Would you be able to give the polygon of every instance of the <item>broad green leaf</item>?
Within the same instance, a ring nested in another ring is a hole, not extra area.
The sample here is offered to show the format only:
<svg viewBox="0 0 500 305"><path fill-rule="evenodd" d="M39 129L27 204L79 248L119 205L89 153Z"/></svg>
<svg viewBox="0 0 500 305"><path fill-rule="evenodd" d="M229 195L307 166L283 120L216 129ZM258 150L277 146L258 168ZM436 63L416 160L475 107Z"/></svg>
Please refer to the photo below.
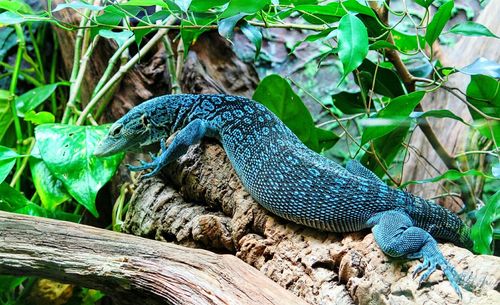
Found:
<svg viewBox="0 0 500 305"><path fill-rule="evenodd" d="M360 78L364 78L362 84L364 90L373 89L377 93L392 98L400 96L406 93L404 86L398 75L390 69L379 66L379 67L368 59L364 59L358 70L362 72L368 72L366 73L360 73ZM375 82L374 83L373 78L376 74ZM355 77L356 84L359 80Z"/></svg>
<svg viewBox="0 0 500 305"><path fill-rule="evenodd" d="M274 74L264 78L254 92L253 99L263 104L283 121L302 142L310 148L318 152L324 149L329 149L338 140L338 136L332 132L320 129L315 127L313 119L306 107L298 95L296 95L288 82L280 76Z"/></svg>
<svg viewBox="0 0 500 305"><path fill-rule="evenodd" d="M227 8L222 14L219 18L225 18L233 16L240 13L245 13L250 15L256 13L262 9L267 5L270 4L270 0L255 0L251 1L245 0L231 0Z"/></svg>
<svg viewBox="0 0 500 305"><path fill-rule="evenodd" d="M98 215L95 205L95 200L97 193L102 186L111 179L123 157L124 153L102 158L97 158L92 154L99 140L105 136L107 132L108 126L73 126L58 124L45 124L38 126L35 130L35 135L42 159L53 175L63 183L66 189L76 200L90 211L96 218Z"/></svg>
<svg viewBox="0 0 500 305"><path fill-rule="evenodd" d="M492 77L497 79L500 78L500 64L494 61L491 61L483 57L479 57L471 64L458 70L464 74L473 75L480 75L480 74Z"/></svg>
<svg viewBox="0 0 500 305"><path fill-rule="evenodd" d="M102 6L94 5L81 1L73 1L69 3L59 3L53 11L54 13L63 9L70 8L75 10L78 11L78 9L87 9L93 11L99 11L103 9L104 7Z"/></svg>
<svg viewBox="0 0 500 305"><path fill-rule="evenodd" d="M363 145L369 141L385 135L399 127L402 123L408 119L413 110L420 102L425 94L425 91L417 91L406 95L395 98L384 108L377 113L375 119L365 120L371 123L370 125L366 127L362 135L361 145Z"/></svg>
<svg viewBox="0 0 500 305"><path fill-rule="evenodd" d="M23 117L25 113L35 109L38 106L48 99L60 83L54 83L56 84L44 85L46 86L37 87L23 94L15 99L15 102L17 110L18 116Z"/></svg>
<svg viewBox="0 0 500 305"><path fill-rule="evenodd" d="M491 32L488 28L481 24L475 22L469 21L465 21L467 22L462 22L457 24L450 29L449 32L456 34L460 34L466 36L482 36L499 38L498 36Z"/></svg>
<svg viewBox="0 0 500 305"><path fill-rule="evenodd" d="M340 110L345 114L350 114L367 113L367 105L364 103L360 92L353 93L347 92L341 92L332 96L333 104ZM371 107L371 111L375 111L374 105L372 102Z"/></svg>
<svg viewBox="0 0 500 305"><path fill-rule="evenodd" d="M126 30L118 32L113 31L105 29L101 29L100 31L99 29L99 35L104 38L113 39L118 45L120 47L134 34L133 32Z"/></svg>
<svg viewBox="0 0 500 305"><path fill-rule="evenodd" d="M491 245L493 238L493 229L492 225L499 219L500 215L500 191L498 191L493 195L489 199L483 207L477 211L476 216L476 220L475 224L471 227L471 237L474 242L474 251L481 254L493 254L492 250Z"/></svg>
<svg viewBox="0 0 500 305"><path fill-rule="evenodd" d="M489 176L488 176L482 172L477 170L470 170L463 172L461 172L457 170L452 169L447 171L441 175L431 178L420 180L407 181L400 186L400 188L403 188L409 185L414 184L422 184L440 181L445 179L447 180L454 181L466 176L478 176L486 178L494 178Z"/></svg>
<svg viewBox="0 0 500 305"><path fill-rule="evenodd" d="M36 144L29 160L30 170L32 175L33 183L42 203L42 205L46 210L54 211L58 205L71 198L61 181L56 178L45 164L40 158L36 157L39 153L38 147Z"/></svg>
<svg viewBox="0 0 500 305"><path fill-rule="evenodd" d="M466 91L468 101L477 109L483 113L491 117L500 118L500 81L488 76L482 75L473 75ZM500 143L500 121L496 120L488 119L471 107L469 107L469 111L470 111L476 127L480 134L489 139L494 139L496 143Z"/></svg>
<svg viewBox="0 0 500 305"><path fill-rule="evenodd" d="M259 29L258 29L246 22L242 24L241 29L242 33L254 44L256 50L255 51L255 59L257 58L260 52L262 44L262 35Z"/></svg>
<svg viewBox="0 0 500 305"><path fill-rule="evenodd" d="M0 146L0 183L2 183L6 178L14 166L16 162L16 158L20 157L19 156L18 154L9 148L2 146Z"/></svg>
<svg viewBox="0 0 500 305"><path fill-rule="evenodd" d="M335 22L339 20L343 16L347 14L343 7L337 2L332 2L325 5L316 5L318 4L310 5L307 4L303 5L299 5L294 8L294 10L303 13L302 16L307 22L314 24L326 24Z"/></svg>
<svg viewBox="0 0 500 305"><path fill-rule="evenodd" d="M362 63L368 52L368 37L366 28L362 22L355 15L348 14L341 18L338 29L338 51L339 57L343 65L343 77L339 83L343 81L344 78Z"/></svg>
<svg viewBox="0 0 500 305"><path fill-rule="evenodd" d="M3 139L6 132L12 123L13 121L12 111L10 105L9 100L10 96L10 92L6 90L0 89L0 139Z"/></svg>
<svg viewBox="0 0 500 305"><path fill-rule="evenodd" d="M430 110L423 113L419 113L414 117L423 118L427 117L444 118L450 118L461 122L465 124L467 124L462 118L456 115L452 112L448 110L444 109L439 109L441 110Z"/></svg>
<svg viewBox="0 0 500 305"><path fill-rule="evenodd" d="M451 17L452 11L454 7L454 2L455 1L451 0L440 6L438 10L432 19L427 28L425 38L430 47L441 33L445 25Z"/></svg>
<svg viewBox="0 0 500 305"><path fill-rule="evenodd" d="M430 6L434 1L435 0L415 0L415 2L421 6L426 8Z"/></svg>
<svg viewBox="0 0 500 305"><path fill-rule="evenodd" d="M36 125L54 123L55 121L55 117L52 113L44 111L36 113L34 112L36 111L31 110L25 114L24 120L27 121L31 122Z"/></svg>

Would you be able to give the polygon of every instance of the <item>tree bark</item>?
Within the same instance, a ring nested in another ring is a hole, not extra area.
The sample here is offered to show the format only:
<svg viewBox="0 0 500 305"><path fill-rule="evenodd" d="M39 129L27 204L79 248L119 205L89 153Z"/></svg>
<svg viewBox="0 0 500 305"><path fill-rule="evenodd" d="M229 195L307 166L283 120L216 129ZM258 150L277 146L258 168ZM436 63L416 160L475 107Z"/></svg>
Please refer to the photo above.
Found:
<svg viewBox="0 0 500 305"><path fill-rule="evenodd" d="M409 150L409 159L405 163L403 181L426 179L434 177L445 172L447 168L426 139L421 130L417 128L413 134L410 143L413 148ZM477 57L484 57L494 61L500 61L500 40L492 38L478 37L463 37L456 45L450 48L444 48L441 60L444 66L454 66L460 68L472 63ZM439 140L451 155L464 151L466 144L469 127L455 120L443 118L437 119L429 118L430 125L435 132ZM424 110L437 109L448 109L465 120L471 122L471 117L467 106L446 90L441 89L426 95L422 103ZM480 14L477 21L491 29L498 34L498 16L500 12L500 1L490 1ZM407 190L422 197L427 198L446 193L450 189L446 185L446 180L441 182L416 185L410 185ZM460 73L456 73L451 76L447 86L465 91L470 80L470 76ZM455 211L461 210L461 203L457 202L456 198L448 197L442 200L443 205Z"/></svg>
<svg viewBox="0 0 500 305"><path fill-rule="evenodd" d="M307 304L278 285L253 268L231 255L219 255L208 251L164 243L78 224L22 215L0 212L0 274L27 275L42 276L101 290L113 297L117 304L302 304Z"/></svg>

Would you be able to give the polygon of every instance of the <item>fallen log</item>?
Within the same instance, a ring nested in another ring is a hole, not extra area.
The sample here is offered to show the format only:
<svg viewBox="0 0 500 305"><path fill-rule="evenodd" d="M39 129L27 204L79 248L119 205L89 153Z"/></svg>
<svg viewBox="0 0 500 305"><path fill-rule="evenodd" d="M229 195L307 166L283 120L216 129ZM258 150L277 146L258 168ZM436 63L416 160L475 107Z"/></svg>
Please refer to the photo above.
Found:
<svg viewBox="0 0 500 305"><path fill-rule="evenodd" d="M114 304L271 304L307 304L234 256L216 254L205 250L188 248L78 224L36 217L0 212L0 274L27 275L46 277L91 288L100 289L114 299Z"/></svg>

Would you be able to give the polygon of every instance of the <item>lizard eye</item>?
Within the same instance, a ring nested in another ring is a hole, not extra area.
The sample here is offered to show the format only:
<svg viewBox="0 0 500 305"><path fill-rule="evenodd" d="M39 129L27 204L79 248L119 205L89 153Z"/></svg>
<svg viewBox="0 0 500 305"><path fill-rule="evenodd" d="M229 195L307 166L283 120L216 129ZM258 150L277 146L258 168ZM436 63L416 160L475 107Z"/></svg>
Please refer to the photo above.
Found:
<svg viewBox="0 0 500 305"><path fill-rule="evenodd" d="M118 135L118 133L119 135L121 131L123 126L121 125L119 125L117 126L111 130L110 131L110 135L113 136L113 137Z"/></svg>

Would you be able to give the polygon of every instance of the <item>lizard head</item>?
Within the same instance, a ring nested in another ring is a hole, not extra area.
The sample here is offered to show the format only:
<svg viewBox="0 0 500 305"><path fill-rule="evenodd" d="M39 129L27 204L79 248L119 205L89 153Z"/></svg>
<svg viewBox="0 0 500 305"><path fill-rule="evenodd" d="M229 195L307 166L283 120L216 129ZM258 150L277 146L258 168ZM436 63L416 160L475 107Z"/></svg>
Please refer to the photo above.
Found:
<svg viewBox="0 0 500 305"><path fill-rule="evenodd" d="M164 137L168 136L171 123L169 118L168 111L164 113L158 111L158 107L155 107L156 99L145 102L135 107L117 121L111 126L107 135L98 145L94 151L94 155L102 157L112 155L120 152L134 150L146 145L158 142Z"/></svg>

